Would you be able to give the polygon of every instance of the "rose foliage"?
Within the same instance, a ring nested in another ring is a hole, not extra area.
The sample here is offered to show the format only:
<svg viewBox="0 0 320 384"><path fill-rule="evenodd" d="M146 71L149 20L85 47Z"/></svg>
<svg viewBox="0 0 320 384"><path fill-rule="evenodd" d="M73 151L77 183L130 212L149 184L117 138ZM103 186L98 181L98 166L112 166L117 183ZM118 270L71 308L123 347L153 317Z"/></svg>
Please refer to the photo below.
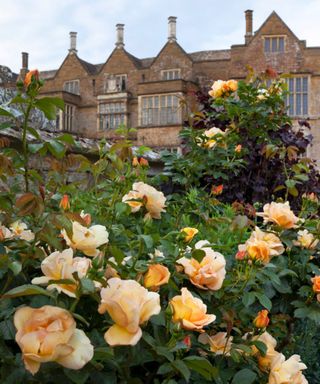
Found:
<svg viewBox="0 0 320 384"><path fill-rule="evenodd" d="M42 141L29 125L29 112L36 107L52 117L56 107L64 108L58 100L37 96L42 84L35 71L24 80L15 99L0 108L0 113L4 118L3 128L13 125L20 127L23 152L4 144L0 152L2 188L0 198L0 379L2 384L19 383L41 384L48 383L138 383L295 384L316 383L310 365L316 365L302 347L302 324L309 323L317 330L320 323L319 225L317 191L309 188L316 175L312 164L299 156L300 147L290 148L281 136L290 122L285 112L277 81L264 89L260 81L239 82L233 81L215 83L210 94L210 112L194 122L196 129L188 128L182 133L188 142L187 153L176 159L166 157L173 182L181 185L170 192L160 183L168 179L168 174L148 177L149 164L143 158L143 148L134 157L126 129L122 129L123 140L108 148L103 141L99 149L99 158L94 164L82 157L73 157L68 151L74 140L66 134L48 142ZM29 167L30 154L49 157L52 167L46 176ZM65 183L69 166L89 175L90 183ZM272 179L261 181L260 189L251 187L255 179L265 177L272 164L276 167L273 173L274 188L265 192ZM253 176L259 168L253 169L250 157L255 144L260 147L259 158L262 174ZM25 112L21 125L10 109L13 105ZM38 141L29 144L24 137L30 131ZM213 124L199 128L201 122Z"/></svg>

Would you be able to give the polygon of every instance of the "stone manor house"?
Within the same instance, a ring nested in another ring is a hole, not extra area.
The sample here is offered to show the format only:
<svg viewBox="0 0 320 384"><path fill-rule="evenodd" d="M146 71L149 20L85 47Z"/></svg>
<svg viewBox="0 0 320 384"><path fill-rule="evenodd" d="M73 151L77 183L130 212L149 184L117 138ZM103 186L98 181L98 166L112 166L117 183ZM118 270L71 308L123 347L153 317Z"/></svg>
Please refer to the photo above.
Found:
<svg viewBox="0 0 320 384"><path fill-rule="evenodd" d="M124 24L117 24L115 48L104 63L95 65L81 59L77 53L77 32L70 32L70 49L59 69L41 72L41 77L46 80L42 95L61 97L65 102L65 110L57 116L56 128L90 138L115 137L114 130L122 123L129 127L137 127L136 143L154 148L169 148L176 149L179 145L178 133L182 127L186 112L182 105L181 100L185 99L197 89L210 86L214 80L241 79L246 77L248 64L257 72L264 71L267 67L271 67L280 73L289 73L293 76L288 79L288 111L296 123L301 120L309 117L314 139L313 147L309 149L309 155L314 158L320 158L317 148L320 143L320 47L307 47L306 41L299 39L276 13L272 12L256 32L253 32L253 11L247 10L245 14L245 34L243 43L232 45L230 49L202 51L188 53L177 43L176 30L176 17L168 17L168 39L156 57L139 59L124 49ZM28 69L28 53L22 53L21 77Z"/></svg>

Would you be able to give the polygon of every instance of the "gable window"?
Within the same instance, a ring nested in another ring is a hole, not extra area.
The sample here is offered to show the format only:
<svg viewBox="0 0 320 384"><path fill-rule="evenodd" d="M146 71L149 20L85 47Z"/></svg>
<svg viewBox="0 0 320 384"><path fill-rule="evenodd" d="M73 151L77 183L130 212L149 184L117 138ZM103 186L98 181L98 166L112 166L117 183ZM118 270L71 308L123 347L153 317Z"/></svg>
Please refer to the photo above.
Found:
<svg viewBox="0 0 320 384"><path fill-rule="evenodd" d="M300 116L308 114L308 79L307 75L302 77L296 77L290 78L286 80L287 84L288 93L286 97L286 104L288 107L288 114L291 116Z"/></svg>
<svg viewBox="0 0 320 384"><path fill-rule="evenodd" d="M107 93L118 92L122 92L126 91L127 87L127 75L125 74L120 74L118 75L112 75L108 76L108 77L105 84L105 90Z"/></svg>
<svg viewBox="0 0 320 384"><path fill-rule="evenodd" d="M168 70L165 70L161 71L162 76L162 80L173 80L180 79L181 77L180 73L180 69L172 69Z"/></svg>
<svg viewBox="0 0 320 384"><path fill-rule="evenodd" d="M179 101L177 95L170 94L168 95L142 96L141 100L141 126L157 126L175 124L181 124L181 110L179 107Z"/></svg>
<svg viewBox="0 0 320 384"><path fill-rule="evenodd" d="M284 51L285 43L284 36L272 36L268 37L264 37L264 52L267 53L273 53L278 52L283 53Z"/></svg>
<svg viewBox="0 0 320 384"><path fill-rule="evenodd" d="M126 123L126 102L111 102L109 103L99 104L99 130L101 131L111 129L117 129L121 125Z"/></svg>
<svg viewBox="0 0 320 384"><path fill-rule="evenodd" d="M64 83L63 90L70 93L78 95L80 95L80 81L78 80L73 80L71 81L67 81Z"/></svg>

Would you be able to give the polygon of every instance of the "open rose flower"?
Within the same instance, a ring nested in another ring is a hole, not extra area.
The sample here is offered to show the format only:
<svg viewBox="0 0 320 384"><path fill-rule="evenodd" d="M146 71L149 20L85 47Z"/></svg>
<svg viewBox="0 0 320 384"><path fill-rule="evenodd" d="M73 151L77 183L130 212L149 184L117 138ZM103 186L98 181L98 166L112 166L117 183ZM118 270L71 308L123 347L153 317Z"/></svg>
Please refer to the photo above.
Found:
<svg viewBox="0 0 320 384"><path fill-rule="evenodd" d="M0 224L0 241L4 241L4 240L12 238L13 236L12 232L6 227Z"/></svg>
<svg viewBox="0 0 320 384"><path fill-rule="evenodd" d="M190 258L183 257L177 260L177 263L183 266L185 274L189 276L191 282L196 286L201 289L217 290L221 288L226 274L226 261L223 255L218 252L213 251L210 247L207 247L208 241L200 241L195 244L195 249L200 249L205 252L205 255L201 261L201 262L193 258L189 259Z"/></svg>
<svg viewBox="0 0 320 384"><path fill-rule="evenodd" d="M311 280L313 284L313 288L312 286L314 292L317 293L317 299L320 303L320 275L316 275L318 276L313 277Z"/></svg>
<svg viewBox="0 0 320 384"><path fill-rule="evenodd" d="M227 332L219 332L214 335L210 336L206 333L203 333L199 335L198 340L200 343L205 344L209 344L211 352L213 352L218 355L222 355L223 354L227 356L231 355L230 354L230 349L231 351L233 337L232 336L228 336Z"/></svg>
<svg viewBox="0 0 320 384"><path fill-rule="evenodd" d="M231 80L226 81L220 80L215 81L212 86L210 92L209 90L209 95L214 98L223 97L229 96L231 93L236 91L238 87L238 85L237 81L231 79Z"/></svg>
<svg viewBox="0 0 320 384"><path fill-rule="evenodd" d="M313 234L309 232L305 228L305 230L298 231L297 236L297 241L293 241L293 244L297 246L299 246L303 248L312 250L313 249L318 245L319 241L319 240L315 238Z"/></svg>
<svg viewBox="0 0 320 384"><path fill-rule="evenodd" d="M131 207L131 212L138 212L143 205L146 208L147 212L144 219L151 219L149 218L160 219L161 217L161 213L165 211L165 205L166 199L162 192L158 191L153 187L149 185L142 182L137 182L133 184L132 191L127 194L123 196L122 201L127 204Z"/></svg>
<svg viewBox="0 0 320 384"><path fill-rule="evenodd" d="M61 233L67 244L69 246L74 249L78 249L82 251L85 255L90 256L96 256L100 253L97 248L104 244L108 243L108 233L105 226L99 225L95 225L88 228L83 226L77 222L73 222L72 227L72 236L70 239L65 229L62 230Z"/></svg>
<svg viewBox="0 0 320 384"><path fill-rule="evenodd" d="M258 349L254 346L252 347L254 355L257 357L259 366L261 370L266 371L270 369L271 363L273 360L278 354L279 353L275 350L277 343L276 339L271 336L266 330L265 332L260 335L253 336L252 340L255 341L259 341L263 342L266 346L267 348L266 353L263 357Z"/></svg>
<svg viewBox="0 0 320 384"><path fill-rule="evenodd" d="M147 272L144 276L144 285L146 288L150 288L152 290L158 290L161 285L169 283L168 282L170 277L170 273L167 267L164 266L160 264L150 264Z"/></svg>
<svg viewBox="0 0 320 384"><path fill-rule="evenodd" d="M17 330L16 337L16 341L21 349L25 366L28 371L34 374L39 370L41 363L50 362L54 361L67 368L78 370L82 368L93 356L93 348L89 339L82 330L77 329L75 321L69 312L58 307L47 305L40 308L23 307L18 309L15 313L14 318L14 324Z"/></svg>
<svg viewBox="0 0 320 384"><path fill-rule="evenodd" d="M10 229L12 233L12 235L18 237L23 240L29 241L33 241L35 237L34 233L30 230L27 229L27 225L19 220L10 225Z"/></svg>
<svg viewBox="0 0 320 384"><path fill-rule="evenodd" d="M204 132L204 136L207 138L204 140L200 138L199 139L198 146L201 146L207 148L213 148L215 147L217 143L222 141L224 136L226 135L227 131L223 131L220 129L216 127L212 127Z"/></svg>
<svg viewBox="0 0 320 384"><path fill-rule="evenodd" d="M303 221L296 216L290 208L289 202L280 203L273 202L269 204L265 204L263 208L263 212L258 213L255 215L263 217L265 223L271 222L284 229L288 229L295 228L298 221Z"/></svg>
<svg viewBox="0 0 320 384"><path fill-rule="evenodd" d="M288 359L286 360L284 354L278 353L271 362L271 366L268 384L307 384L308 382L304 376L301 371L308 368L305 364L301 362L301 359L299 355L293 355Z"/></svg>
<svg viewBox="0 0 320 384"><path fill-rule="evenodd" d="M201 299L193 297L187 288L181 288L181 295L174 296L170 301L173 312L172 322L176 323L180 323L181 327L187 330L192 330L202 332L203 327L215 321L216 316L212 314L207 314L207 306L203 303Z"/></svg>
<svg viewBox="0 0 320 384"><path fill-rule="evenodd" d="M60 291L71 297L76 297L75 293L78 283L74 280L73 273L77 271L79 278L85 277L89 268L91 267L91 260L83 257L77 257L73 258L73 250L70 248L61 252L57 251L53 253L44 259L41 264L41 269L44 275L44 276L35 278L32 280L32 284L48 284L50 280L63 280L61 279L71 280L71 284L60 284L60 283L48 285L47 290L57 289L59 293Z"/></svg>
<svg viewBox="0 0 320 384"><path fill-rule="evenodd" d="M279 255L284 252L284 247L280 240L277 236L272 233L261 231L257 226L252 233L249 239L245 243L238 246L238 251L246 253L250 259L254 260L258 260L265 264L269 263L271 258Z"/></svg>
<svg viewBox="0 0 320 384"><path fill-rule="evenodd" d="M115 323L107 331L104 336L107 343L112 346L121 345L135 345L140 339L142 335L142 331L140 325L148 320L152 316L157 314L161 311L159 294L154 292L150 292L134 280L122 280L115 277L108 280L108 287L101 289L101 303L98 309L100 314L107 312Z"/></svg>

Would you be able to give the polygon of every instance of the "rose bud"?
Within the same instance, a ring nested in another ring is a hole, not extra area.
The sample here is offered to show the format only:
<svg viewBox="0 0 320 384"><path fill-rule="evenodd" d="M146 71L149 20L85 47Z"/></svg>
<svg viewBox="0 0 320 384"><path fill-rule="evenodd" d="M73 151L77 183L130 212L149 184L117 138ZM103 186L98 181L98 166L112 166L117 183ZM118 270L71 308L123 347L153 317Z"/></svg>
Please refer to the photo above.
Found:
<svg viewBox="0 0 320 384"><path fill-rule="evenodd" d="M268 311L266 310L262 310L260 311L259 311L257 316L254 320L253 322L255 327L258 328L266 328L268 325L270 320L268 316Z"/></svg>

